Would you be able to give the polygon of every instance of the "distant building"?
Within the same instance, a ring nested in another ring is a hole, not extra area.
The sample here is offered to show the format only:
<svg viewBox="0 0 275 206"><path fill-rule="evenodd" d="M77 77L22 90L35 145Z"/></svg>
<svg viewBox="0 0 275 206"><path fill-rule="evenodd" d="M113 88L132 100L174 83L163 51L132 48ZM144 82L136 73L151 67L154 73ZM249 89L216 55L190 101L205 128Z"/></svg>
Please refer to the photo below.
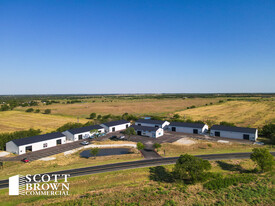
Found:
<svg viewBox="0 0 275 206"><path fill-rule="evenodd" d="M239 139L244 139L254 141L258 138L258 130L255 128L237 127L226 126L220 125L213 125L210 130L210 136L224 137L228 138Z"/></svg>
<svg viewBox="0 0 275 206"><path fill-rule="evenodd" d="M168 129L169 131L180 132L186 133L201 134L206 133L208 130L208 126L205 124L200 123L196 123L178 122L171 122L169 126L168 125Z"/></svg>
<svg viewBox="0 0 275 206"><path fill-rule="evenodd" d="M167 128L170 123L167 121L156 120L146 119L140 119L136 121L135 124L135 125L139 126L152 127L156 127L164 129L168 129Z"/></svg>
<svg viewBox="0 0 275 206"><path fill-rule="evenodd" d="M63 133L66 137L68 141L75 141L88 138L94 134L89 131L94 130L96 130L101 133L105 132L104 131L104 128L102 126L98 125L92 125L90 126L89 126L78 128L71 129L64 132Z"/></svg>
<svg viewBox="0 0 275 206"><path fill-rule="evenodd" d="M132 126L135 130L137 134L137 135L146 136L150 137L157 138L161 136L163 136L164 132L165 131L161 128L157 127L148 127L144 126L132 125L131 128Z"/></svg>
<svg viewBox="0 0 275 206"><path fill-rule="evenodd" d="M28 152L36 151L44 149L66 143L66 136L63 134L59 132L54 132L56 133L52 133L41 135L40 135L29 137L18 139L13 140L6 143L6 151L16 154L20 155L25 153Z"/></svg>
<svg viewBox="0 0 275 206"><path fill-rule="evenodd" d="M126 129L130 126L130 122L125 120L117 120L119 121L114 121L101 124L100 126L102 126L105 130L107 132L113 132L122 130Z"/></svg>

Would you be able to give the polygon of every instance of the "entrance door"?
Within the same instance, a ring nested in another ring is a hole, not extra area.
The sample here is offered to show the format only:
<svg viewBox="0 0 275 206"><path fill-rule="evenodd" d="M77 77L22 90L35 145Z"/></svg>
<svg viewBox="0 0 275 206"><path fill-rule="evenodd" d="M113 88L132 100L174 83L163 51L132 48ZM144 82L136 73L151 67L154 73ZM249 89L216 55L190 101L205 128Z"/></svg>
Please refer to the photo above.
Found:
<svg viewBox="0 0 275 206"><path fill-rule="evenodd" d="M32 146L28 146L25 148L26 152L32 152Z"/></svg>
<svg viewBox="0 0 275 206"><path fill-rule="evenodd" d="M176 131L176 127L172 127L172 131Z"/></svg>
<svg viewBox="0 0 275 206"><path fill-rule="evenodd" d="M113 127L112 130L112 132L115 132L115 127Z"/></svg>
<svg viewBox="0 0 275 206"><path fill-rule="evenodd" d="M57 139L59 140L56 140L56 144L58 145L62 144L61 139Z"/></svg>
<svg viewBox="0 0 275 206"><path fill-rule="evenodd" d="M78 139L80 140L83 139L83 135L78 135Z"/></svg>
<svg viewBox="0 0 275 206"><path fill-rule="evenodd" d="M193 134L198 134L198 129L193 129Z"/></svg>
<svg viewBox="0 0 275 206"><path fill-rule="evenodd" d="M137 135L142 135L142 132L141 131L137 131Z"/></svg>
<svg viewBox="0 0 275 206"><path fill-rule="evenodd" d="M128 128L128 124L126 124L126 130Z"/></svg>
<svg viewBox="0 0 275 206"><path fill-rule="evenodd" d="M220 137L220 132L215 132L215 136Z"/></svg>
<svg viewBox="0 0 275 206"><path fill-rule="evenodd" d="M250 139L249 136L250 135L244 134L243 135L243 139L249 140Z"/></svg>

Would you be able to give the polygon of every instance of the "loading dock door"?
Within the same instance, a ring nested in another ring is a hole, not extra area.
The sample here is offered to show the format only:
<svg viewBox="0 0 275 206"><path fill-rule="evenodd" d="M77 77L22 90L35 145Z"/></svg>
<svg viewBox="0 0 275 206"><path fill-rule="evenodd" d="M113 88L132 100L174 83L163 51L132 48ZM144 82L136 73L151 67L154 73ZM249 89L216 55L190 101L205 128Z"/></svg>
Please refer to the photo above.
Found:
<svg viewBox="0 0 275 206"><path fill-rule="evenodd" d="M28 146L25 148L26 152L32 152L32 146Z"/></svg>
<svg viewBox="0 0 275 206"><path fill-rule="evenodd" d="M56 143L57 145L62 144L61 139L57 140L56 139Z"/></svg>
<svg viewBox="0 0 275 206"><path fill-rule="evenodd" d="M78 135L78 139L80 140L83 139L83 135Z"/></svg>
<svg viewBox="0 0 275 206"><path fill-rule="evenodd" d="M245 134L243 134L243 139L249 140L249 135Z"/></svg>
<svg viewBox="0 0 275 206"><path fill-rule="evenodd" d="M137 135L142 135L142 132L141 131L137 131Z"/></svg>
<svg viewBox="0 0 275 206"><path fill-rule="evenodd" d="M198 134L198 129L193 129L193 134Z"/></svg>
<svg viewBox="0 0 275 206"><path fill-rule="evenodd" d="M115 127L113 127L112 130L112 132L115 132Z"/></svg>
<svg viewBox="0 0 275 206"><path fill-rule="evenodd" d="M220 132L215 132L215 136L220 137Z"/></svg>
<svg viewBox="0 0 275 206"><path fill-rule="evenodd" d="M172 131L176 131L176 127L172 127Z"/></svg>

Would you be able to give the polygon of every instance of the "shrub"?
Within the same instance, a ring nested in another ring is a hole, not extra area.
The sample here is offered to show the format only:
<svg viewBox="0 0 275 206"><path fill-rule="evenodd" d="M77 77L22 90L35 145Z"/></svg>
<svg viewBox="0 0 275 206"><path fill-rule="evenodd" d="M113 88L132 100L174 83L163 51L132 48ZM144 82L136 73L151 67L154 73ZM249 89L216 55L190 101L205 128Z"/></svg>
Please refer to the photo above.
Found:
<svg viewBox="0 0 275 206"><path fill-rule="evenodd" d="M240 183L248 183L256 180L257 178L257 177L253 175L243 174L241 175L229 177L224 178L220 177L210 181L204 184L203 187L210 190L215 190L228 187L232 185L236 185Z"/></svg>
<svg viewBox="0 0 275 206"><path fill-rule="evenodd" d="M95 119L97 115L95 114L97 113L91 113L90 115L90 119Z"/></svg>
<svg viewBox="0 0 275 206"><path fill-rule="evenodd" d="M231 127L237 126L233 123L227 122L226 121L222 121L221 123L220 121L220 125L229 126L233 126Z"/></svg>
<svg viewBox="0 0 275 206"><path fill-rule="evenodd" d="M268 150L269 149L263 148L255 148L252 150L253 152L250 157L250 159L257 163L257 164L263 172L272 171L273 167L275 163L273 155L272 156Z"/></svg>
<svg viewBox="0 0 275 206"><path fill-rule="evenodd" d="M50 114L51 113L51 109L46 109L44 112L44 114Z"/></svg>
<svg viewBox="0 0 275 206"><path fill-rule="evenodd" d="M137 149L140 150L144 149L144 147L143 143L139 142L137 144Z"/></svg>
<svg viewBox="0 0 275 206"><path fill-rule="evenodd" d="M41 110L37 109L36 108L35 113L39 113L40 111Z"/></svg>
<svg viewBox="0 0 275 206"><path fill-rule="evenodd" d="M30 108L25 111L26 112L33 112L35 110L32 108Z"/></svg>

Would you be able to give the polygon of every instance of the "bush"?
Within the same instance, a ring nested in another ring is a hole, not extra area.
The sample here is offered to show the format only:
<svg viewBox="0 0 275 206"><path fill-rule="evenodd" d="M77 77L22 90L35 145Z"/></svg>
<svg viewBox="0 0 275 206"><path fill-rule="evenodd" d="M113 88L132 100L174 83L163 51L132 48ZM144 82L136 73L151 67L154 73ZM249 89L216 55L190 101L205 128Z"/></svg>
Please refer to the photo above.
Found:
<svg viewBox="0 0 275 206"><path fill-rule="evenodd" d="M25 111L26 112L33 112L35 110L32 108L30 108Z"/></svg>
<svg viewBox="0 0 275 206"><path fill-rule="evenodd" d="M260 135L263 136L264 136L271 140L272 144L275 144L275 124L270 123L270 124L265 125L260 131Z"/></svg>
<svg viewBox="0 0 275 206"><path fill-rule="evenodd" d="M90 119L95 119L97 115L95 114L97 113L91 113L90 115Z"/></svg>
<svg viewBox="0 0 275 206"><path fill-rule="evenodd" d="M39 113L40 111L41 110L37 109L36 108L35 113Z"/></svg>
<svg viewBox="0 0 275 206"><path fill-rule="evenodd" d="M173 171L175 179L186 181L192 183L200 182L201 181L205 180L206 171L211 169L211 165L208 160L204 160L200 158L191 155L186 154L182 155L181 155L177 161Z"/></svg>
<svg viewBox="0 0 275 206"><path fill-rule="evenodd" d="M256 180L257 178L257 177L253 175L243 174L242 175L238 175L230 177L223 178L221 177L215 179L208 182L203 185L204 188L211 190L217 190L222 188L226 188L232 185L237 185L240 183L248 183Z"/></svg>
<svg viewBox="0 0 275 206"><path fill-rule="evenodd" d="M233 126L231 127L237 126L233 123L227 122L226 121L222 121L221 123L220 121L220 125L227 126Z"/></svg>
<svg viewBox="0 0 275 206"><path fill-rule="evenodd" d="M137 149L140 150L144 149L144 147L143 143L139 142L137 144Z"/></svg>
<svg viewBox="0 0 275 206"><path fill-rule="evenodd" d="M272 156L268 150L269 149L263 148L255 148L252 150L253 152L250 157L250 159L257 163L257 164L263 172L272 171L273 167L275 163L273 155Z"/></svg>
<svg viewBox="0 0 275 206"><path fill-rule="evenodd" d="M80 123L67 123L57 129L56 132L63 132L70 129L79 128L83 127L84 125Z"/></svg>
<svg viewBox="0 0 275 206"><path fill-rule="evenodd" d="M51 109L46 109L44 112L44 114L50 114L51 113Z"/></svg>

